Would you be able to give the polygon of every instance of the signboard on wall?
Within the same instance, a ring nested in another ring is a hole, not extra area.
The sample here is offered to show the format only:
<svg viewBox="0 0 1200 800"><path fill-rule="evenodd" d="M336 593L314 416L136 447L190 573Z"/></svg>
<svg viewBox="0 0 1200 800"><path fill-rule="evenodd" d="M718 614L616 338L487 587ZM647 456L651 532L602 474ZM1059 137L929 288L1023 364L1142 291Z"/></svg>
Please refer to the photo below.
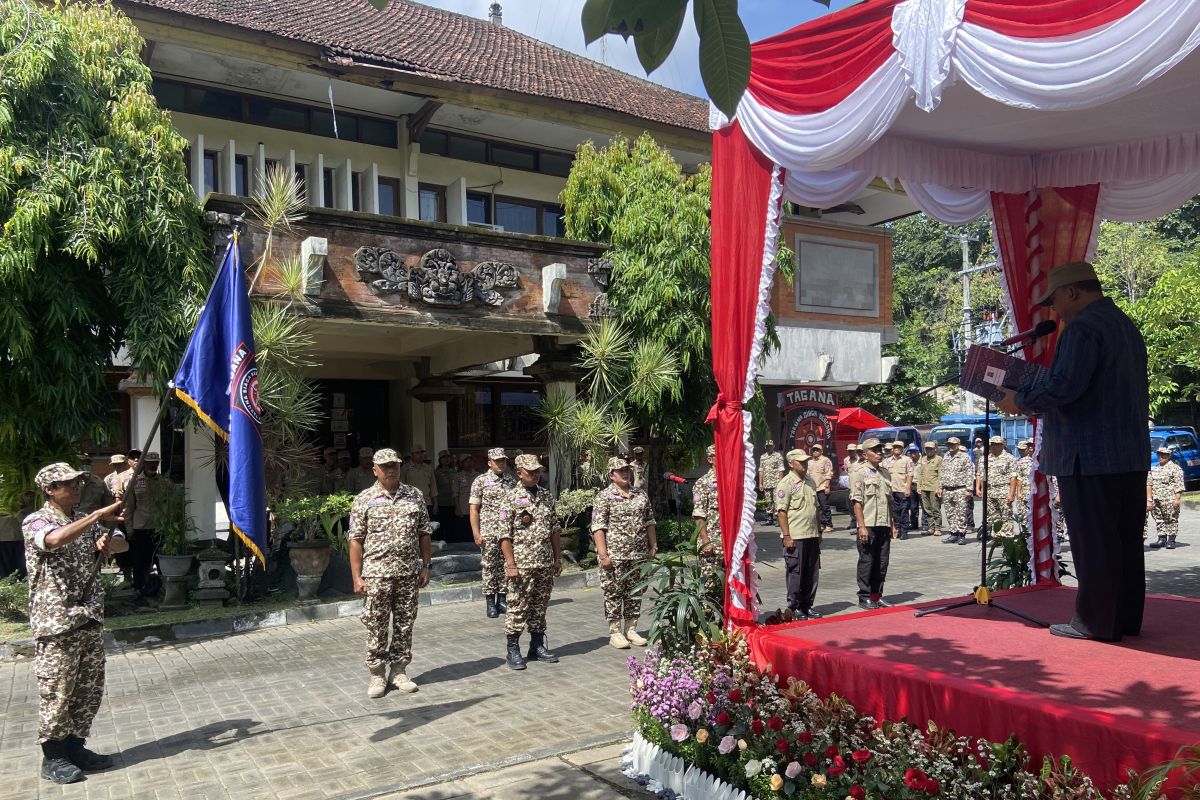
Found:
<svg viewBox="0 0 1200 800"><path fill-rule="evenodd" d="M808 452L813 444L821 444L827 452L831 451L834 434L834 420L837 416L839 399L837 394L826 389L800 386L781 390L779 394L783 432L781 443L783 452L797 447Z"/></svg>

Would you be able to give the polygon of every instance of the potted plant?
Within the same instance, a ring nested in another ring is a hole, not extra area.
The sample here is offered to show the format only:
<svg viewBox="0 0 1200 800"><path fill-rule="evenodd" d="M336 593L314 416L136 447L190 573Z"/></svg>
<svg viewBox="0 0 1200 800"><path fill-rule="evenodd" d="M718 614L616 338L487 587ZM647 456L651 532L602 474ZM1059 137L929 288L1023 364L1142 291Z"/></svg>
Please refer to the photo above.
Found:
<svg viewBox="0 0 1200 800"><path fill-rule="evenodd" d="M346 492L327 496L317 495L304 495L286 499L275 509L276 520L291 528L285 534L288 547L289 561L297 577L297 588L300 601L305 603L316 602L322 578L329 565L332 553L344 551L348 546L342 533L345 520L353 503L354 495Z"/></svg>
<svg viewBox="0 0 1200 800"><path fill-rule="evenodd" d="M187 595L186 580L193 562L191 534L197 529L188 512L186 493L183 487L159 476L154 479L157 485L151 493L150 514L154 529L161 538L157 558L158 569L164 585L164 598L161 608L182 608L187 606Z"/></svg>

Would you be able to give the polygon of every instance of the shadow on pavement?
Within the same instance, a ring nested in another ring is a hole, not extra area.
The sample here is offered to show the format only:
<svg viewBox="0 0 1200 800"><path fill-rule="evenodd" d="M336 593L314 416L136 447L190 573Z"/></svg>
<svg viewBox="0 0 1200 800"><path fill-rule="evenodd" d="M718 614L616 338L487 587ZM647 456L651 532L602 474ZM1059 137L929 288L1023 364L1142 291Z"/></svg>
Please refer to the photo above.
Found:
<svg viewBox="0 0 1200 800"><path fill-rule="evenodd" d="M258 721L247 719L237 719L217 722L150 742L140 744L115 754L121 767L128 767L147 761L169 758L186 751L209 751L228 746L265 733L270 733L271 729L252 730L264 724Z"/></svg>
<svg viewBox="0 0 1200 800"><path fill-rule="evenodd" d="M599 636L595 638L572 642L561 646L555 645L551 648L560 658L569 656L580 655L597 650L608 645L608 636Z"/></svg>
<svg viewBox="0 0 1200 800"><path fill-rule="evenodd" d="M505 659L500 657L486 657L467 662L461 662L449 664L426 671L414 677L421 686L429 685L446 681L463 679L472 677L480 673L496 668L505 664ZM498 634L496 648L497 652L503 652L504 639Z"/></svg>
<svg viewBox="0 0 1200 800"><path fill-rule="evenodd" d="M395 724L375 732L368 738L372 742L381 742L413 730L433 721L443 719L472 706L487 698L477 697L468 699L402 709L387 712L377 716L386 719L402 718Z"/></svg>

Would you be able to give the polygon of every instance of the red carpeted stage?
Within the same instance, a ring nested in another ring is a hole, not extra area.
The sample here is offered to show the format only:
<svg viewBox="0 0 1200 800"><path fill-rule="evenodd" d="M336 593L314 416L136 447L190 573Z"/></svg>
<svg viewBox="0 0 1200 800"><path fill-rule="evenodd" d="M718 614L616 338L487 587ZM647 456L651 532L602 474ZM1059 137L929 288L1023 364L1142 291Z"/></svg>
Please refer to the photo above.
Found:
<svg viewBox="0 0 1200 800"><path fill-rule="evenodd" d="M820 620L759 628L750 634L751 647L759 664L770 663L779 674L804 680L820 694L838 693L863 713L891 721L905 717L918 726L930 720L960 733L1002 741L1014 732L1027 745L1037 765L1043 754L1067 754L1104 789L1125 781L1127 768L1143 769L1174 757L1180 747L1200 742L1200 601L1166 596L1148 596L1142 635L1113 644L1058 638L1005 612L974 605L917 619L909 605ZM996 595L996 601L1048 622L1065 622L1071 619L1075 590L1061 587L1032 587Z"/></svg>

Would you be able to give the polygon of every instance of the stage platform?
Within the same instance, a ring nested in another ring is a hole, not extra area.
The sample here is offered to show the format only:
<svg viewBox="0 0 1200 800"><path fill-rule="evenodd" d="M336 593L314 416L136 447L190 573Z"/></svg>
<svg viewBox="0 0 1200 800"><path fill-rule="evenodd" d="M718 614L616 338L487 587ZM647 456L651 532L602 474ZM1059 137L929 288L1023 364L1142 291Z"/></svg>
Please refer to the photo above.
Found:
<svg viewBox="0 0 1200 800"><path fill-rule="evenodd" d="M1142 769L1171 759L1181 746L1200 743L1200 601L1168 596L1149 596L1142 633L1115 645L1061 638L1002 611L976 605L916 619L912 611L944 602L895 607L818 620L759 628L750 633L751 649L760 664L770 663L779 674L803 680L821 695L835 693L848 700L861 712L884 720L905 718L922 727L929 719L958 733L1001 741L1014 732L1028 747L1038 767L1043 754L1068 755L1104 789L1125 781L1127 768ZM996 601L1051 623L1070 621L1075 597L1074 589L1033 587L996 594Z"/></svg>

